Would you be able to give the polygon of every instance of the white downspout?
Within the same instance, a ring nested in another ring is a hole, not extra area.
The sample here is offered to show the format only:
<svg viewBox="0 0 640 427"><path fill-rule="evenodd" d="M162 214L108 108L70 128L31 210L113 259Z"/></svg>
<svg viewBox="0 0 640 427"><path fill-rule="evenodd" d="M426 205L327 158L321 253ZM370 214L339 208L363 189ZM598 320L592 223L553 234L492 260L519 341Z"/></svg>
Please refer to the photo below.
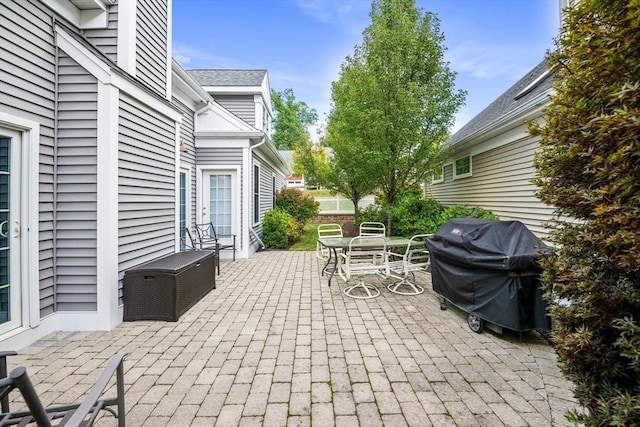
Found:
<svg viewBox="0 0 640 427"><path fill-rule="evenodd" d="M197 123L197 119L200 114L211 107L213 103L210 101L206 101L206 102L205 106L194 112L194 128L196 127Z"/></svg>
<svg viewBox="0 0 640 427"><path fill-rule="evenodd" d="M253 228L254 227L250 227L249 229L250 233L251 234L257 239L260 245L263 250L265 249L265 246L263 242L259 236L257 234Z"/></svg>

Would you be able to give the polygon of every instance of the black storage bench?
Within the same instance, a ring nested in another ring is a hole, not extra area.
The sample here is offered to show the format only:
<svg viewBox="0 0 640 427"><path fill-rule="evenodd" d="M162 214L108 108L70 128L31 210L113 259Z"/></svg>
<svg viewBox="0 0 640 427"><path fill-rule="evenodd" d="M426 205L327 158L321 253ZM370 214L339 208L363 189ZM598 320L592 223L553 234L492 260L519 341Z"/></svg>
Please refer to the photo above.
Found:
<svg viewBox="0 0 640 427"><path fill-rule="evenodd" d="M140 265L125 271L123 286L124 316L123 321L148 320L158 320L175 321L206 294L215 287L215 274L216 256L215 251L199 251L195 250L175 253Z"/></svg>

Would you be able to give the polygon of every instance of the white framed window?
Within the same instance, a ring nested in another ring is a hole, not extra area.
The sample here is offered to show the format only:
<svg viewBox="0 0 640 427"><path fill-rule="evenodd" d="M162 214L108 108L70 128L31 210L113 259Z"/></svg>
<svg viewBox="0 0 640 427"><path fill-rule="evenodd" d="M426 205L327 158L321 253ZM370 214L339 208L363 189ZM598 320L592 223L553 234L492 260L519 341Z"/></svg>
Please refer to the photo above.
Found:
<svg viewBox="0 0 640 427"><path fill-rule="evenodd" d="M192 243L187 240L186 229L190 228L190 219L191 211L190 207L191 199L191 185L190 181L191 172L190 168L181 167L179 172L178 189L178 219L177 217L179 233L178 232L179 240L179 249L183 250L190 246Z"/></svg>
<svg viewBox="0 0 640 427"><path fill-rule="evenodd" d="M203 199L205 208L202 214L202 223L212 223L215 228L217 233L221 235L227 235L234 234L234 197L235 177L231 171L206 171L204 174L205 183L204 188L205 193Z"/></svg>
<svg viewBox="0 0 640 427"><path fill-rule="evenodd" d="M275 175L272 175L272 196L273 194L272 203L272 208L275 208L276 206L276 196L277 190L276 183L276 179Z"/></svg>
<svg viewBox="0 0 640 427"><path fill-rule="evenodd" d="M260 220L260 166L258 163L254 163L253 168L252 182L253 206L253 221L254 225L259 224Z"/></svg>
<svg viewBox="0 0 640 427"><path fill-rule="evenodd" d="M453 165L453 179L458 179L470 176L472 175L472 159L471 155L466 155L468 156L461 157L454 160Z"/></svg>
<svg viewBox="0 0 640 427"><path fill-rule="evenodd" d="M432 182L433 184L442 183L444 182L444 165L442 165L438 168L434 169L433 173L432 174Z"/></svg>

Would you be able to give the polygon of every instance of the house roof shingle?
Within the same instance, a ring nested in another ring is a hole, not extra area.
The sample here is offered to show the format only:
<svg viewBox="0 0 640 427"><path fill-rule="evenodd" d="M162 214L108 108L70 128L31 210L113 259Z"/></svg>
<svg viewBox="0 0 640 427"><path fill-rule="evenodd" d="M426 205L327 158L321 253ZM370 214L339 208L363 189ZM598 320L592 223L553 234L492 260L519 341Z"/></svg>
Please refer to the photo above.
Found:
<svg viewBox="0 0 640 427"><path fill-rule="evenodd" d="M202 86L261 86L265 78L267 71L263 69L257 70L223 69L198 69L186 71Z"/></svg>
<svg viewBox="0 0 640 427"><path fill-rule="evenodd" d="M540 94L545 92L552 87L553 82L544 60L534 68L499 97L452 135L446 145L453 145L477 131L503 117L512 111Z"/></svg>

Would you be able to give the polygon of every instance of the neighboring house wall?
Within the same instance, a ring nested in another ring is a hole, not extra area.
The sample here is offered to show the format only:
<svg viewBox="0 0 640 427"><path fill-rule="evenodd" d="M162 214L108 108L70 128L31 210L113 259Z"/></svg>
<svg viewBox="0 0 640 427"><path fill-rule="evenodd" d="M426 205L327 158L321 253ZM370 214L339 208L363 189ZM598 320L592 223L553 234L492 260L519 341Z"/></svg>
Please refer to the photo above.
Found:
<svg viewBox="0 0 640 427"><path fill-rule="evenodd" d="M429 195L446 205L463 204L482 207L490 210L504 220L517 220L522 222L537 235L543 237L547 234L543 224L553 213L553 208L542 204L535 194L536 186L529 181L536 175L531 161L538 144L537 140L531 137L526 137L512 143L477 154L472 157L473 175L453 181L453 164L446 164L444 170L444 182L429 185Z"/></svg>
<svg viewBox="0 0 640 427"><path fill-rule="evenodd" d="M543 203L535 196L536 186L530 182L536 172L532 161L540 140L529 135L526 122L532 120L543 120L542 109L549 101L552 83L544 63L540 64L532 70L451 137L447 145L451 152L451 160L443 166L443 180L427 184L426 197L432 197L446 205L463 204L481 207L490 210L504 220L516 220L522 222L539 237L544 238L549 234L544 224L553 218L554 208ZM471 155L471 170L468 176L454 178L453 170L455 159Z"/></svg>

